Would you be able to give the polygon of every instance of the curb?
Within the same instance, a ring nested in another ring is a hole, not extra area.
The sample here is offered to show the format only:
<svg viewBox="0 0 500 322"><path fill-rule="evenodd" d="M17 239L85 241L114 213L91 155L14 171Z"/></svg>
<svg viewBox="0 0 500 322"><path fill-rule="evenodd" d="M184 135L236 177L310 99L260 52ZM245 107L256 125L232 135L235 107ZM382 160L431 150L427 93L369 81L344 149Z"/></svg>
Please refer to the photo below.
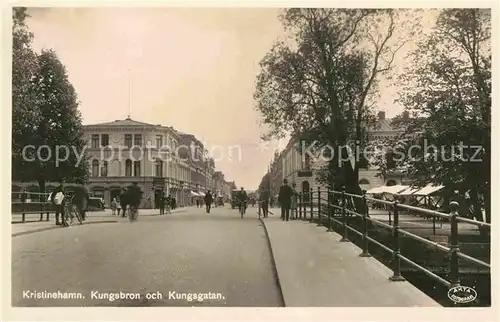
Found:
<svg viewBox="0 0 500 322"><path fill-rule="evenodd" d="M49 230L61 228L62 227L57 226L53 225L55 226L45 227L41 228L32 230L15 233L11 234L11 237L15 237L19 236L24 235L35 233ZM108 220L104 221L102 221L86 222L81 225L85 225L96 224L105 223L116 223L119 221L112 220L114 221Z"/></svg>
<svg viewBox="0 0 500 322"><path fill-rule="evenodd" d="M271 264L273 268L276 284L278 288L283 306L284 307L286 307L286 304L279 277L279 274L277 269L275 260L273 250L266 225L263 219L264 218L259 218L259 220L262 224L263 225L271 256Z"/></svg>

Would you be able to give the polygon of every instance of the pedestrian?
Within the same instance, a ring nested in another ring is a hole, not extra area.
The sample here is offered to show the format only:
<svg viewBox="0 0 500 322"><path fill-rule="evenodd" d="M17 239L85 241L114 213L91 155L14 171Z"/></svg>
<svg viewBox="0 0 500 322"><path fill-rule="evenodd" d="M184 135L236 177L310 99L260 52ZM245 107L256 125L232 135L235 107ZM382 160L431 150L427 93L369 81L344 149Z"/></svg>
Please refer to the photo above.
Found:
<svg viewBox="0 0 500 322"><path fill-rule="evenodd" d="M166 213L169 214L171 213L170 208L171 210L171 205L170 196L163 196L163 200Z"/></svg>
<svg viewBox="0 0 500 322"><path fill-rule="evenodd" d="M164 215L165 213L165 197L163 193L162 193L158 202L159 209L160 211L160 215Z"/></svg>
<svg viewBox="0 0 500 322"><path fill-rule="evenodd" d="M260 197L260 201L263 214L264 219L265 218L268 218L269 206L269 190L265 190L261 193Z"/></svg>
<svg viewBox="0 0 500 322"><path fill-rule="evenodd" d="M208 213L210 213L211 206L213 202L213 197L210 191L207 191L207 192L204 198L205 199L206 211Z"/></svg>
<svg viewBox="0 0 500 322"><path fill-rule="evenodd" d="M123 189L119 199L120 201L120 205L123 212L122 213L122 217L126 217L126 212L128 203L127 202L127 191L124 187ZM119 213L118 214L119 216Z"/></svg>
<svg viewBox="0 0 500 322"><path fill-rule="evenodd" d="M60 225L63 223L64 219L64 191L62 183L52 191L51 196L51 202L55 207L56 225Z"/></svg>
<svg viewBox="0 0 500 322"><path fill-rule="evenodd" d="M119 197L115 197L116 202L117 214L116 212L117 216L120 216L121 208L121 203Z"/></svg>
<svg viewBox="0 0 500 322"><path fill-rule="evenodd" d="M117 206L117 202L116 197L114 197L111 202L111 205L112 215L115 215L116 214Z"/></svg>
<svg viewBox="0 0 500 322"><path fill-rule="evenodd" d="M278 198L278 202L280 203L281 211L281 219L288 222L289 220L291 203L291 199L293 195L293 191L292 189L288 184L288 180L284 178L283 184L280 188Z"/></svg>

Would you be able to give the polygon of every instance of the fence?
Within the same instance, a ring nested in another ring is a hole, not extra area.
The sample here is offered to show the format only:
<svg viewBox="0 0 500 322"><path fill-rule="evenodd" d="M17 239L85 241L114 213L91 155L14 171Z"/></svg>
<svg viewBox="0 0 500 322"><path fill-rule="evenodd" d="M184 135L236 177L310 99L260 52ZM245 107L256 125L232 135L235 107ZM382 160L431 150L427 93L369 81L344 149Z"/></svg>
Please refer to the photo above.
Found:
<svg viewBox="0 0 500 322"><path fill-rule="evenodd" d="M50 193L28 192L17 192L12 194L11 209L12 215L21 214L21 223L26 223L26 216L31 215L40 214L39 221L50 221L50 213L55 213L55 206L48 200ZM99 204L99 199L95 198L90 198L90 201L88 205L87 211L91 211L102 210L102 208ZM71 193L67 193L66 196L71 196Z"/></svg>
<svg viewBox="0 0 500 322"><path fill-rule="evenodd" d="M401 274L401 261L417 269L447 287L452 288L460 285L459 259L474 263L490 271L490 264L461 252L459 248L459 231L458 226L460 222L470 224L491 231L491 224L462 217L458 215L458 203L450 203L451 212L449 214L399 203L397 197L395 201L387 201L362 195L351 194L344 191L324 190L319 188L315 191L311 190L308 194L300 193L298 197L297 212L297 218L306 220L309 213L309 222L313 223L317 219L318 226L323 226L323 222L327 220L328 232L334 231L332 225L337 223L341 228L341 242L349 242L348 234L349 230L361 237L362 258L371 256L368 250L369 242L392 254L392 267L393 275L389 278L393 281L404 281L405 279ZM448 271L450 278L448 280L436 274L430 270L418 264L401 253L400 244L401 235L450 254ZM400 214L404 211L408 211L428 217L432 217L433 222L432 229L435 235L437 221L442 226L443 221L448 221L450 225L450 231L449 242L446 246L413 233L400 227ZM391 232L392 248L388 247L370 236L368 232L370 224L386 229ZM369 204L383 204L389 211L389 223L369 217ZM349 224L350 218L360 218L362 229L358 230ZM354 205L356 201L363 206L363 213L356 213ZM259 218L262 216L259 202Z"/></svg>
<svg viewBox="0 0 500 322"><path fill-rule="evenodd" d="M26 215L31 214L40 214L39 221L43 221L45 216L45 221L49 221L50 212L54 212L55 210L53 205L48 201L49 193L27 192L21 192L12 194L12 203L11 201L12 208L11 210L13 214L22 214L22 223L26 223Z"/></svg>

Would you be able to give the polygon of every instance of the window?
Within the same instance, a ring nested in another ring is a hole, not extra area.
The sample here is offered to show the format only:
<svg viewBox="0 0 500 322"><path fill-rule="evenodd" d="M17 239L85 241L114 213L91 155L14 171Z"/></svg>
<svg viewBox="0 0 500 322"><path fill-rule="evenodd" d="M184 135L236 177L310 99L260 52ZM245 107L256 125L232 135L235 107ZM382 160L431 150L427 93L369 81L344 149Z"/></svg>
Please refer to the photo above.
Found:
<svg viewBox="0 0 500 322"><path fill-rule="evenodd" d="M125 134L124 139L124 143L126 147L131 148L132 146L132 134Z"/></svg>
<svg viewBox="0 0 500 322"><path fill-rule="evenodd" d="M391 151L386 154L386 165L387 169L394 169L396 166L396 162L394 154L392 151Z"/></svg>
<svg viewBox="0 0 500 322"><path fill-rule="evenodd" d="M101 146L105 147L108 146L109 146L109 134L101 134Z"/></svg>
<svg viewBox="0 0 500 322"><path fill-rule="evenodd" d="M386 184L386 186L393 186L397 184L398 183L394 180L388 180Z"/></svg>
<svg viewBox="0 0 500 322"><path fill-rule="evenodd" d="M132 161L130 160L126 160L125 165L125 176L130 177L132 176Z"/></svg>
<svg viewBox="0 0 500 322"><path fill-rule="evenodd" d="M158 159L157 158L155 165L155 173L156 177L162 177L163 175L163 164L162 160Z"/></svg>
<svg viewBox="0 0 500 322"><path fill-rule="evenodd" d="M134 145L137 146L142 146L142 135L140 134L135 134L134 137Z"/></svg>
<svg viewBox="0 0 500 322"><path fill-rule="evenodd" d="M304 170L305 169L310 169L310 160L311 162L309 154L305 154Z"/></svg>
<svg viewBox="0 0 500 322"><path fill-rule="evenodd" d="M92 136L91 143L91 147L94 148L99 148L99 135L97 134L93 134Z"/></svg>
<svg viewBox="0 0 500 322"><path fill-rule="evenodd" d="M99 161L97 160L93 160L92 163L92 176L94 177L98 177L99 175Z"/></svg>
<svg viewBox="0 0 500 322"><path fill-rule="evenodd" d="M105 176L103 177L107 176L108 168L108 163L107 161L103 161L103 164L101 170L101 176Z"/></svg>
<svg viewBox="0 0 500 322"><path fill-rule="evenodd" d="M141 174L141 162L139 161L134 161L134 176L139 177Z"/></svg>
<svg viewBox="0 0 500 322"><path fill-rule="evenodd" d="M359 182L360 186L361 184L368 185L369 185L369 181L366 179L363 179L359 180Z"/></svg>
<svg viewBox="0 0 500 322"><path fill-rule="evenodd" d="M163 136L161 135L157 135L156 138L156 145L157 149L158 149L162 148L163 144Z"/></svg>

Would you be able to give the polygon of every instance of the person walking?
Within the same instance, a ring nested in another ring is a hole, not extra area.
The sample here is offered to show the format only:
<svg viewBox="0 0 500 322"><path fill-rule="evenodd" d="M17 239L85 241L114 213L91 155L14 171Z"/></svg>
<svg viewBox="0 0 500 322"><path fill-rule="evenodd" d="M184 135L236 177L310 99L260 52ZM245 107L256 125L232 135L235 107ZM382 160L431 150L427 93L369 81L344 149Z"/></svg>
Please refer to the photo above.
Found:
<svg viewBox="0 0 500 322"><path fill-rule="evenodd" d="M127 204L127 192L125 188L124 189L123 187L122 192L119 198L120 202L120 205L123 212L122 215L122 217L124 217L126 216ZM120 213L117 214L120 215Z"/></svg>
<svg viewBox="0 0 500 322"><path fill-rule="evenodd" d="M263 214L264 219L265 218L268 218L269 206L269 197L270 193L269 190L264 190L260 196L260 201Z"/></svg>
<svg viewBox="0 0 500 322"><path fill-rule="evenodd" d="M158 204L160 212L160 215L164 215L165 211L165 200L166 202L164 194L162 193L159 199Z"/></svg>
<svg viewBox="0 0 500 322"><path fill-rule="evenodd" d="M296 184L294 183L292 183L292 193L293 193L291 197L290 216L290 219L293 220L298 219L297 214L297 203L298 193L296 189Z"/></svg>
<svg viewBox="0 0 500 322"><path fill-rule="evenodd" d="M281 219L288 222L289 220L291 203L291 199L293 194L293 190L292 189L288 184L288 180L284 178L283 184L280 188L278 198L278 202L280 203L281 211Z"/></svg>
<svg viewBox="0 0 500 322"><path fill-rule="evenodd" d="M213 204L213 197L210 191L207 191L207 192L204 198L205 199L206 211L208 213L210 213L212 202Z"/></svg>
<svg viewBox="0 0 500 322"><path fill-rule="evenodd" d="M64 220L64 191L62 183L52 191L51 196L51 202L55 207L56 226L57 225L62 225L62 224Z"/></svg>

